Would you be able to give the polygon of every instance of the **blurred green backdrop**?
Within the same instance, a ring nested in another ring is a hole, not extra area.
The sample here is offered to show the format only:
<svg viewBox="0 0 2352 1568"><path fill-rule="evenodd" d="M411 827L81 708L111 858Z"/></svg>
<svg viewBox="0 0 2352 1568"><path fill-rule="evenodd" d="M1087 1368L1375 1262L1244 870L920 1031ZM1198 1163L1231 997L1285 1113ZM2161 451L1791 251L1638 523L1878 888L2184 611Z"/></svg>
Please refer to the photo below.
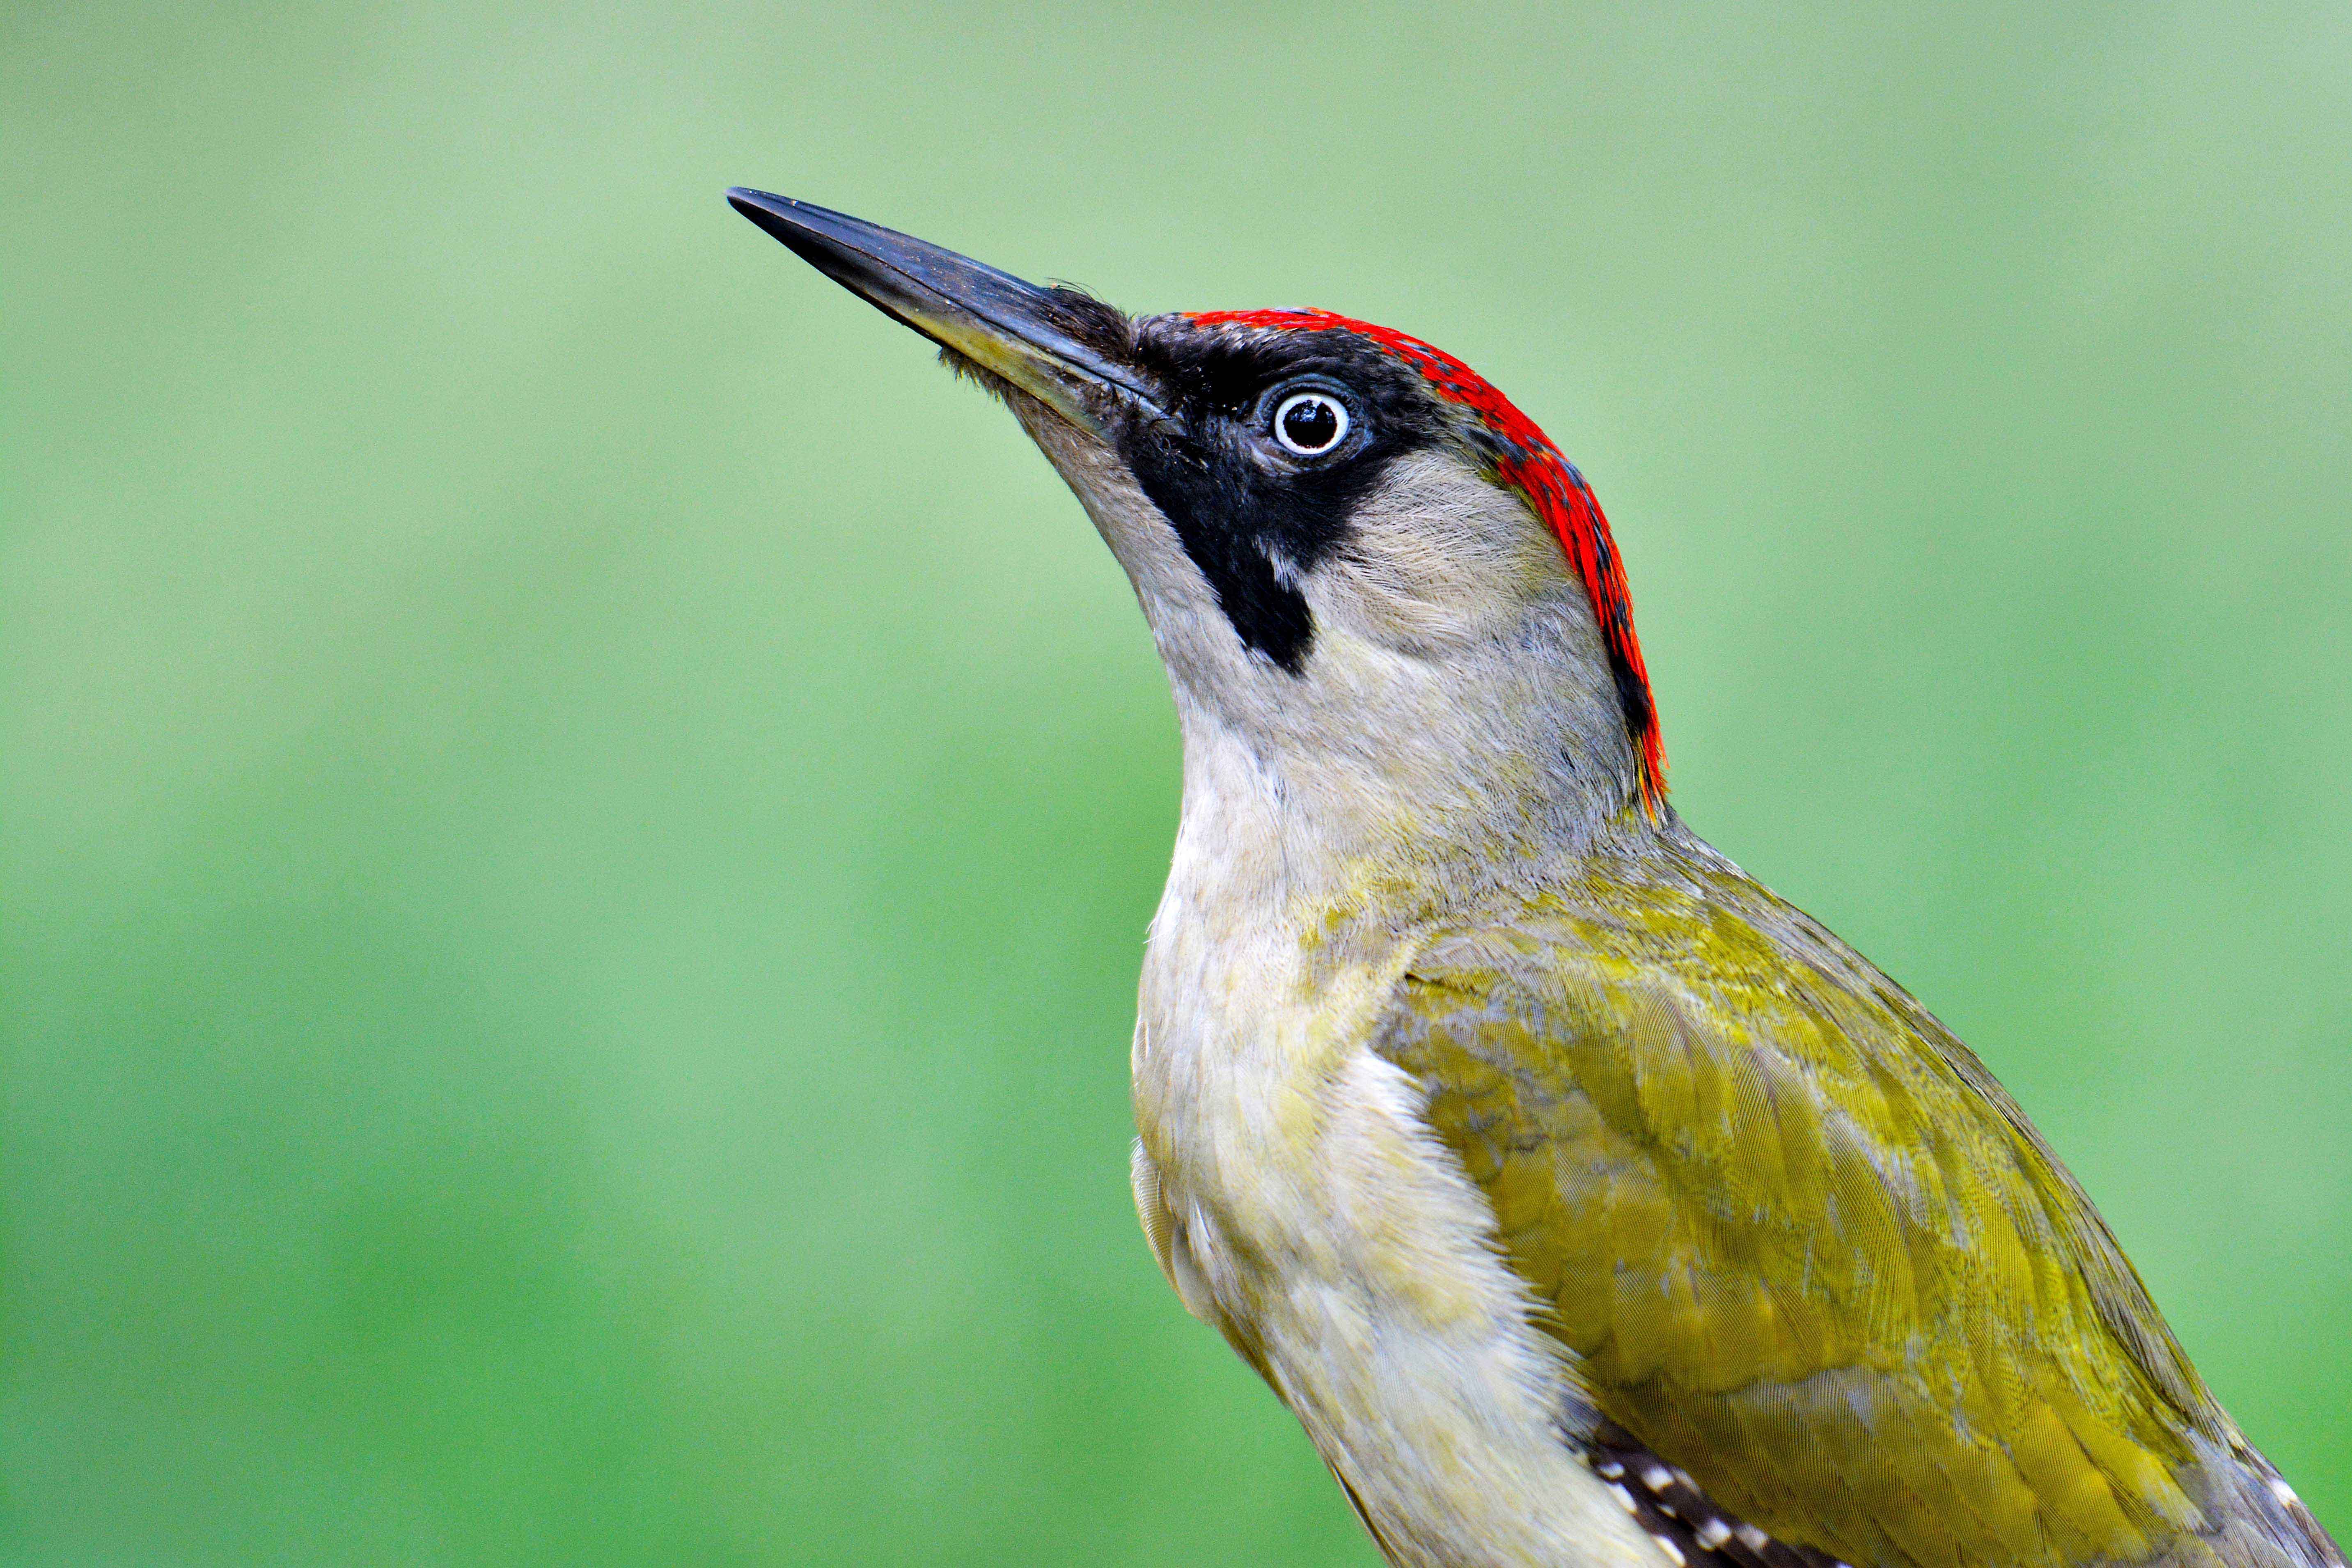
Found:
<svg viewBox="0 0 2352 1568"><path fill-rule="evenodd" d="M1979 1047L2096 1194L2223 1399L2341 1533L2352 1519L2352 12L2335 5L1864 7L929 6L9 6L0 41L6 212L5 412L5 1555L11 1563L1370 1563L1372 1555L1290 1418L1159 1280L1129 1209L1125 1072L1134 973L1173 826L1176 752L1164 687L1122 579L1059 484L1000 410L726 209L730 182L800 194L1140 308L1316 302L1396 323L1476 363L1543 421L1599 486L1630 563L1685 813L1719 845L1877 957Z"/></svg>

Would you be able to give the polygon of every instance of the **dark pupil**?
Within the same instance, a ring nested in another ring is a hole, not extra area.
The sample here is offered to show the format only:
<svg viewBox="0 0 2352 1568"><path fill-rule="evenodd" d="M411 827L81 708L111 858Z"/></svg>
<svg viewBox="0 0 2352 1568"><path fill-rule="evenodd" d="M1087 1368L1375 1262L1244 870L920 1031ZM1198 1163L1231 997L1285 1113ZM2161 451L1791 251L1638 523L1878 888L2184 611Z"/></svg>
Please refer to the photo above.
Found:
<svg viewBox="0 0 2352 1568"><path fill-rule="evenodd" d="M1310 398L1293 405L1283 416L1284 435L1296 446L1311 450L1318 450L1333 442L1338 433L1338 416L1332 405L1326 399Z"/></svg>

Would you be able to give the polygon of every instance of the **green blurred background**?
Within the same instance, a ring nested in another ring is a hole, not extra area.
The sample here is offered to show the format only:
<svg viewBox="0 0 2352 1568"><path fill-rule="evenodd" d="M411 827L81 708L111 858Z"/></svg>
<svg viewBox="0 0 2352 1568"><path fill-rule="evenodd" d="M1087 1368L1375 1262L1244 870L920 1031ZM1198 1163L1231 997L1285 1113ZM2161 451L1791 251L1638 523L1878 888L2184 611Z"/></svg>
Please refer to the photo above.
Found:
<svg viewBox="0 0 2352 1568"><path fill-rule="evenodd" d="M1727 851L1874 955L1979 1047L2096 1195L2221 1397L2340 1533L2352 1503L2352 10L2334 5L1862 7L927 6L9 6L0 27L5 352L5 1556L10 1563L1370 1563L1371 1553L1291 1419L1160 1282L1129 1213L1125 1068L1135 973L1177 806L1170 704L1124 582L1057 481L1000 410L722 205L730 182L804 195L1139 308L1321 303L1416 331L1487 370L1580 460L1611 508L1630 565L1686 816Z"/></svg>

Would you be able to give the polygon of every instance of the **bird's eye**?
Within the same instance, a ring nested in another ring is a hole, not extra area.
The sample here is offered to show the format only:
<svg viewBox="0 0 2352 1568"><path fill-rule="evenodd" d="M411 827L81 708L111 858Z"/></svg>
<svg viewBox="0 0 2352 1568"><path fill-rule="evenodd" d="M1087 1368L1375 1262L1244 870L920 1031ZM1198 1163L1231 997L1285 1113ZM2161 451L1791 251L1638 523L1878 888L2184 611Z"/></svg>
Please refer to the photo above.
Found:
<svg viewBox="0 0 2352 1568"><path fill-rule="evenodd" d="M1344 439L1349 427L1349 417L1344 405L1328 393L1311 391L1296 394L1283 400L1275 412L1273 426L1277 441L1287 450L1303 456L1318 456L1331 451Z"/></svg>

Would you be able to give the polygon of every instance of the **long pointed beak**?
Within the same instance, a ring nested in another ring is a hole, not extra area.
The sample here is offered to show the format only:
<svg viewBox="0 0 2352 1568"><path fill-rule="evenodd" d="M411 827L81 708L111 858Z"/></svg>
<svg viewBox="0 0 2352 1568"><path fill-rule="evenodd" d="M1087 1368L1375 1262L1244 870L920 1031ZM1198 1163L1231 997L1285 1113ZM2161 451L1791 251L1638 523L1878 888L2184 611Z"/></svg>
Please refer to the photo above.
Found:
<svg viewBox="0 0 2352 1568"><path fill-rule="evenodd" d="M897 320L1045 402L1073 425L1100 432L1100 412L1087 406L1086 387L1100 388L1163 419L1153 390L1136 373L1074 337L1056 321L1067 314L1052 292L937 246L823 207L738 186L726 194L736 210L825 275Z"/></svg>

